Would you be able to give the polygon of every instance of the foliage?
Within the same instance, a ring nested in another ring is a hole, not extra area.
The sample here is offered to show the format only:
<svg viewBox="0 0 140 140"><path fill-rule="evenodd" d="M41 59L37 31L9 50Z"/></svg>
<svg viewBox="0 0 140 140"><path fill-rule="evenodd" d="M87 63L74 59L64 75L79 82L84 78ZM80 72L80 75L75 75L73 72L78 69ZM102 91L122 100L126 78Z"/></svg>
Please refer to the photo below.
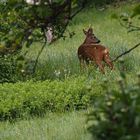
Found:
<svg viewBox="0 0 140 140"><path fill-rule="evenodd" d="M95 5L96 6L105 6L107 4L111 4L117 2L116 0L99 0L101 1L97 0L93 0L95 1L93 2Z"/></svg>
<svg viewBox="0 0 140 140"><path fill-rule="evenodd" d="M139 15L140 17L140 4L137 4L137 6L135 6L135 9L134 7L131 13L126 13L126 12L121 14L120 16L116 15L117 14L112 14L112 18L117 19L119 20L121 25L129 30L128 31L128 32L132 32L135 31L139 32L140 30L140 24L138 24L134 21L136 21L136 19L140 20Z"/></svg>
<svg viewBox="0 0 140 140"><path fill-rule="evenodd" d="M14 52L22 48L23 44L27 47L31 46L31 44L35 41L43 41L47 39L46 36L46 31L47 33L49 27L51 27L53 31L53 35L55 39L57 39L64 36L63 35L63 34L69 22L79 11L73 12L72 10L73 6L78 2L74 0L73 1L69 0L64 1L66 0L55 1L51 2L52 1L42 0L38 5L34 0L34 4L27 4L26 1L20 0L8 0L0 4L0 34L1 42L5 45L3 46L10 49ZM2 53L6 53L5 54L8 52L7 50ZM82 4L85 1L81 1Z"/></svg>
<svg viewBox="0 0 140 140"><path fill-rule="evenodd" d="M74 110L87 108L90 105L91 101L94 97L94 95L99 94L103 91L102 90L98 84L94 83L90 83L86 84L87 80L83 77L76 78L72 77L74 78L69 78L63 81L52 81L36 82L34 83L30 81L31 82L21 83L21 82L14 84L4 84L0 85L0 120L11 120L17 118L22 118L29 115L39 115L39 116L43 115L47 112L52 111L59 111L61 112L69 110Z"/></svg>
<svg viewBox="0 0 140 140"><path fill-rule="evenodd" d="M25 61L25 57L21 55L17 55L19 54L15 55L5 55L0 57L0 83L6 83L4 82L12 83L10 82L14 83L18 81L24 81L28 79L30 79L30 75L34 73L32 71L33 67L32 69L34 63L30 60L31 61Z"/></svg>
<svg viewBox="0 0 140 140"><path fill-rule="evenodd" d="M0 2L0 51L0 55L5 56L3 55L12 54L18 52L25 46L28 48L32 45L33 42L44 42L43 46L41 48L38 52L37 58L36 58L33 70L33 72L35 72L39 57L43 50L46 45L47 41L50 43L62 37L64 37L64 33L71 19L76 15L84 8L85 4L85 0L81 0L81 7L78 6L77 0L60 0L56 1L46 0L41 0L38 2L34 0L31 0L31 3L27 3L26 0L5 0L4 2ZM70 33L71 38L74 34L75 33ZM76 9L75 11L76 7L80 7L77 10ZM51 40L49 39L47 38L51 38Z"/></svg>
<svg viewBox="0 0 140 140"><path fill-rule="evenodd" d="M9 82L15 82L16 68L16 63L13 58L6 56L4 57L0 57L0 83Z"/></svg>
<svg viewBox="0 0 140 140"><path fill-rule="evenodd" d="M110 85L109 81L105 81L103 85L105 92L103 97L97 98L95 102L94 101L93 109L92 113L89 114L88 119L89 122L92 122L88 129L91 134L92 134L94 139L97 140L115 140L113 139L122 140L134 140L132 139L138 140L140 137L140 132L139 134L140 126L140 74L138 74L138 83L129 85L124 71L122 69L120 72L121 77L118 80L119 85L120 89L118 90L110 89ZM121 63L123 62L122 60Z"/></svg>

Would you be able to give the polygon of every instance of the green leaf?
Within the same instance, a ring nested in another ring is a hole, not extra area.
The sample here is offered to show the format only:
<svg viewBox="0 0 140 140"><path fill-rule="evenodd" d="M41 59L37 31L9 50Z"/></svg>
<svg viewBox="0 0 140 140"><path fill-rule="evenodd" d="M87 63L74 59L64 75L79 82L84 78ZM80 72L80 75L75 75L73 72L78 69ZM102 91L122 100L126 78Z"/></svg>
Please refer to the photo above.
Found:
<svg viewBox="0 0 140 140"><path fill-rule="evenodd" d="M133 18L134 17L138 15L140 15L140 4L138 5L133 9L133 13L131 17Z"/></svg>
<svg viewBox="0 0 140 140"><path fill-rule="evenodd" d="M115 13L114 12L111 16L112 19L118 19L119 18L117 14Z"/></svg>

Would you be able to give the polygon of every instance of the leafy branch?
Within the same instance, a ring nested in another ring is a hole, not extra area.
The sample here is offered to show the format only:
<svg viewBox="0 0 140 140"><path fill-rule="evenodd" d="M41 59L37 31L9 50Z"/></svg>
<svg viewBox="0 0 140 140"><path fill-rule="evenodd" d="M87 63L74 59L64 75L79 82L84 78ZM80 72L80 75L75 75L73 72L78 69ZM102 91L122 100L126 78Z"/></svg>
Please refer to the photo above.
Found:
<svg viewBox="0 0 140 140"><path fill-rule="evenodd" d="M54 2L49 0L42 0L37 4L35 0L33 4L28 4L24 1L22 0L18 0L10 1L12 0L7 0L6 3L0 3L0 38L1 43L0 44L3 47L0 47L0 55L5 55L15 53L19 50L21 50L24 45L28 48L32 45L32 43L39 39L40 42L44 42L42 47L39 51L37 57L35 61L34 72L35 72L39 57L46 45L48 40L46 33L49 31L48 27L52 29L51 30L53 38L51 42L52 43L65 35L62 34L64 34L71 20L80 12L84 9L86 4L86 0L81 0L82 6L78 7L78 4L77 4L78 0L62 0L58 2ZM76 8L75 9L75 5L77 5Z"/></svg>

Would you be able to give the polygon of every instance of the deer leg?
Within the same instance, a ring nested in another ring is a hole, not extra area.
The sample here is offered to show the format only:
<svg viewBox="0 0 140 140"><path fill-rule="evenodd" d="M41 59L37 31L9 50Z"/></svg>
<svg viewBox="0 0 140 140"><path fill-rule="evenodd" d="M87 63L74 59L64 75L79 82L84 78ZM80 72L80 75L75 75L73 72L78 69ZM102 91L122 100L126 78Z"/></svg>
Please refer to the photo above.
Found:
<svg viewBox="0 0 140 140"><path fill-rule="evenodd" d="M104 66L102 65L100 60L96 60L96 64L97 64L100 70L103 74L105 74L104 70Z"/></svg>
<svg viewBox="0 0 140 140"><path fill-rule="evenodd" d="M108 66L109 66L112 71L113 68L113 62L112 64L111 60L108 55L105 55L104 60Z"/></svg>
<svg viewBox="0 0 140 140"><path fill-rule="evenodd" d="M81 70L82 69L86 66L85 65L84 59L79 59L80 63Z"/></svg>
<svg viewBox="0 0 140 140"><path fill-rule="evenodd" d="M112 63L110 58L109 55L109 50L107 49L105 49L104 54L104 60L108 66L109 66L112 71L113 68L113 63Z"/></svg>

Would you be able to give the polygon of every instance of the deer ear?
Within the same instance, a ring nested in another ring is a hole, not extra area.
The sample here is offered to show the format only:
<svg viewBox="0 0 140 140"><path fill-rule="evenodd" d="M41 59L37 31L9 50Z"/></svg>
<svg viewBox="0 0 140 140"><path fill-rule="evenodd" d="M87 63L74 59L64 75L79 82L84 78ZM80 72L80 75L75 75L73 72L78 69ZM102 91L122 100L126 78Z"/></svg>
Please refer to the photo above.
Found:
<svg viewBox="0 0 140 140"><path fill-rule="evenodd" d="M83 31L86 36L87 34L87 32L84 28Z"/></svg>
<svg viewBox="0 0 140 140"><path fill-rule="evenodd" d="M88 33L91 34L93 33L93 29L91 27L88 29Z"/></svg>

